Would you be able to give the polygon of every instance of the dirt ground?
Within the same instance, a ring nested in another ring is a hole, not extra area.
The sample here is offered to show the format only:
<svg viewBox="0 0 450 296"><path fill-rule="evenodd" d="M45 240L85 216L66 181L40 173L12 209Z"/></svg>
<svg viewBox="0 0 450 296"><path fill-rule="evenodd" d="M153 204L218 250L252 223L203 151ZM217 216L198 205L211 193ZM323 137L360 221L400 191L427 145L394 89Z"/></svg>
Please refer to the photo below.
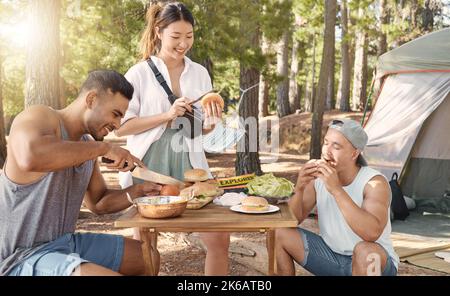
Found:
<svg viewBox="0 0 450 296"><path fill-rule="evenodd" d="M262 171L271 172L278 176L283 177L295 182L298 168L309 159L306 147L309 147L309 137L304 135L310 134L311 126L311 115L303 113L289 116L280 121L280 153L260 154L262 162L270 158L277 157L277 161L273 163L262 163ZM185 234L175 233L160 233L158 241L158 249L161 255L160 275L202 275L205 255L203 249L190 243ZM118 229L113 227L113 221L121 215L121 213L99 216L94 215L86 209L82 209L77 225L77 230L82 232L87 231L120 234L126 236L132 236L132 229ZM221 177L234 175L235 154L231 151L223 154L207 155L209 164L214 175ZM264 274L250 266L241 264L242 260L230 259L229 275L262 275ZM414 275L446 275L442 273L404 263L399 264L399 275L405 276ZM260 245L265 247L265 235L256 233L232 233L232 239L239 239ZM330 118L341 117L347 117L360 120L362 113L342 113L333 112L325 114L324 130ZM108 184L112 188L118 188L117 172L106 171L103 167L102 171ZM317 232L317 221L312 217L302 223L302 227ZM110 137L106 139L119 145L124 145L123 139ZM309 275L307 271L301 270L297 274L304 275Z"/></svg>

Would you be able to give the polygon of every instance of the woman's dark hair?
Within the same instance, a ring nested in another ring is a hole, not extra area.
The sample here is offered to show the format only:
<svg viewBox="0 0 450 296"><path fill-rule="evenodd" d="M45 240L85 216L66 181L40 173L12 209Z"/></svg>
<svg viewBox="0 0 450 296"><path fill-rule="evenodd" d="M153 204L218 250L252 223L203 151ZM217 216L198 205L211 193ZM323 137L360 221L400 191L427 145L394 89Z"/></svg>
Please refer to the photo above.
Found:
<svg viewBox="0 0 450 296"><path fill-rule="evenodd" d="M157 26L161 32L172 23L182 20L189 22L194 28L195 22L192 14L183 3L177 2L170 2L165 4L158 3L150 6L147 12L146 17L147 24L142 36L140 44L141 55L143 60L147 59L152 55L156 54L160 50L161 44L155 32Z"/></svg>
<svg viewBox="0 0 450 296"><path fill-rule="evenodd" d="M82 85L80 93L86 92L94 89L101 93L107 92L109 90L114 94L118 92L124 96L131 101L134 90L133 86L131 85L123 75L113 70L96 70L89 73L87 79Z"/></svg>

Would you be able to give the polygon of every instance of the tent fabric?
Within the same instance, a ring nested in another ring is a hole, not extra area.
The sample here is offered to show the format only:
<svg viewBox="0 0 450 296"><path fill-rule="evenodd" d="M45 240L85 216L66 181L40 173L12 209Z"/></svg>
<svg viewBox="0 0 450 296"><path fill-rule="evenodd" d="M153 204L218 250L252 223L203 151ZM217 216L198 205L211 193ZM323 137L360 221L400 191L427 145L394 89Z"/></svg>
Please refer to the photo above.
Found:
<svg viewBox="0 0 450 296"><path fill-rule="evenodd" d="M450 28L434 32L416 39L382 55L378 61L376 78L374 82L375 93L378 97L374 108L365 126L366 131L369 137L368 145L364 152L364 156L371 166L379 170L389 179L395 171L400 175L400 184L405 195L414 198L420 207L420 201L425 201L435 209L439 211L448 212L448 208L450 192L450 138L448 134L450 126L450 117L448 113L450 106Z"/></svg>
<svg viewBox="0 0 450 296"><path fill-rule="evenodd" d="M438 200L443 198L445 191L450 189L450 159L446 160L425 158L411 158L408 163L402 181L402 190L403 194L416 200L423 199L434 199Z"/></svg>
<svg viewBox="0 0 450 296"><path fill-rule="evenodd" d="M364 156L370 165L379 170L389 178L394 172L401 173L423 124L426 120L441 104L448 95L450 88L450 73L415 73L413 74L403 74L391 75L387 77L370 118L365 127L369 138L367 146L364 152Z"/></svg>
<svg viewBox="0 0 450 296"><path fill-rule="evenodd" d="M447 134L446 128L450 127L450 116L447 115L450 108L450 92L442 104L438 107L426 121L423 126L412 149L411 156L404 173L404 177L402 181L404 194L408 196L412 197L416 200L421 199L429 199L431 198L439 200L443 197L443 190L450 192L450 138Z"/></svg>
<svg viewBox="0 0 450 296"><path fill-rule="evenodd" d="M450 56L449 52L450 48L450 27L439 31L433 32L407 43L380 56L377 67L377 78L380 78L389 73L409 72L431 70L435 71L444 70L450 71Z"/></svg>
<svg viewBox="0 0 450 296"><path fill-rule="evenodd" d="M417 139L411 154L411 158L423 158L443 160L450 160L450 136L443 136L443 127L450 128L450 118L449 114L450 108L450 92L444 101L430 117L426 121Z"/></svg>

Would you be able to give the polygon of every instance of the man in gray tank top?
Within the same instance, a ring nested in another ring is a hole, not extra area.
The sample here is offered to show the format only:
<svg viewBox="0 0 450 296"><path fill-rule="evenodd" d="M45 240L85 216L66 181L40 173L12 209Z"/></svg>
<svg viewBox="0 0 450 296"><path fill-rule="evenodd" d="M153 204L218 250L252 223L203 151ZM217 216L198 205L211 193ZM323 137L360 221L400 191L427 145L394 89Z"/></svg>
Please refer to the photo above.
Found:
<svg viewBox="0 0 450 296"><path fill-rule="evenodd" d="M130 205L126 192L133 198L145 195L157 195L161 186L148 182L120 190L107 189L96 159L101 156L113 160L109 168L127 172L136 165L143 166L141 161L122 148L101 141L107 134L120 126L120 121L126 111L133 94L133 87L122 75L114 71L101 70L91 72L84 83L76 100L63 110L54 110L46 106L32 106L18 115L12 125L9 138L7 157L3 171L0 175L0 275L89 275L142 274L144 270L140 242L119 236L84 233L74 233L79 212L83 199L88 209L97 214L112 213L127 209Z"/></svg>
<svg viewBox="0 0 450 296"><path fill-rule="evenodd" d="M309 161L300 169L294 195L288 203L300 224L316 205L320 235L301 228L282 229L276 230L276 250L278 275L294 275L294 261L315 275L396 275L399 259L395 252L390 238L391 226L389 217L391 197L390 187L386 179L382 174L368 166L361 154L367 142L367 135L359 123L348 119L332 120L326 133L322 149L322 159Z"/></svg>

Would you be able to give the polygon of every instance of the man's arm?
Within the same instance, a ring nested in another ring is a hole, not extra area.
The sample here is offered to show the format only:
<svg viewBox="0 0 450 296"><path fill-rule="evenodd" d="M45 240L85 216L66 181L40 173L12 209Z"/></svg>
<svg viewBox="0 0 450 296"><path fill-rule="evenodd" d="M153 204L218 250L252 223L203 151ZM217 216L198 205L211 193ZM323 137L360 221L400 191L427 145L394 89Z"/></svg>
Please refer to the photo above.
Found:
<svg viewBox="0 0 450 296"><path fill-rule="evenodd" d="M108 143L93 141L63 141L60 136L59 125L59 120L55 112L44 106L33 106L17 117L11 129L9 141L11 147L10 151L21 172L46 172L55 171L69 167L77 166L86 161L91 160L103 155L116 161L108 167L114 168L123 168L123 164L127 161L132 164L141 163L126 150L119 147L115 147Z"/></svg>
<svg viewBox="0 0 450 296"><path fill-rule="evenodd" d="M294 195L289 202L289 206L300 224L306 219L316 203L316 195L314 187L314 182L310 182L303 190L299 189L298 191L297 188Z"/></svg>
<svg viewBox="0 0 450 296"><path fill-rule="evenodd" d="M389 186L386 181L382 176L374 176L366 185L364 189L364 199L361 208L357 206L344 190L340 190L334 195L337 203L345 219L353 231L364 240L372 242L376 241L382 233L387 222L388 217L389 199Z"/></svg>
<svg viewBox="0 0 450 296"><path fill-rule="evenodd" d="M363 202L361 208L354 202L341 186L335 169L326 164L319 165L319 178L323 180L329 192L335 199L346 221L352 230L365 241L372 242L376 241L382 233L387 222L388 216L390 189L388 184L382 176L375 176L365 185L363 195Z"/></svg>
<svg viewBox="0 0 450 296"><path fill-rule="evenodd" d="M307 217L316 203L316 193L314 187L314 182L315 178L313 175L316 171L316 164L314 160L311 160L303 166L299 172L294 195L289 202L289 206L293 212L299 223L303 222Z"/></svg>
<svg viewBox="0 0 450 296"><path fill-rule="evenodd" d="M116 190L108 189L97 162L95 162L94 169L86 193L84 197L84 201L89 210L96 214L101 214L114 213L126 209L131 205L127 198L126 193L129 193L132 199L147 195L158 195L161 189L161 186L150 182L146 182L134 185L122 190Z"/></svg>
<svg viewBox="0 0 450 296"><path fill-rule="evenodd" d="M51 110L44 106L34 106L25 111L16 118L11 129L9 140L11 147L9 150L12 154L20 170L27 172L45 172L54 171L69 167L78 165L87 160L96 158L97 156L105 154L110 148L109 144L100 142L80 142L64 141L60 138L59 129L59 120L54 111Z"/></svg>

